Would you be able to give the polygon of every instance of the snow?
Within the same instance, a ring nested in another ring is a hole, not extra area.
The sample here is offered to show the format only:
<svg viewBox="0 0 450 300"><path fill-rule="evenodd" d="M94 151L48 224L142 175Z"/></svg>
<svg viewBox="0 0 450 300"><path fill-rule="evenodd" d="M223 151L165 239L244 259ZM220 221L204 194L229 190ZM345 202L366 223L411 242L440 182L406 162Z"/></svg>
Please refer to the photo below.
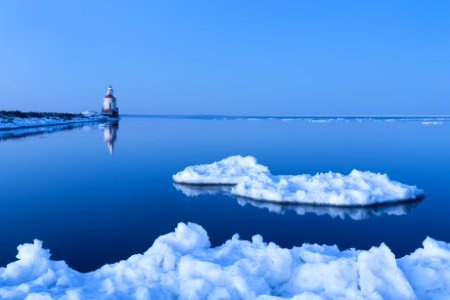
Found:
<svg viewBox="0 0 450 300"><path fill-rule="evenodd" d="M414 186L406 185L392 180L385 174L354 170L347 175L330 172L325 173L294 175L272 175L267 167L259 164L253 156L231 156L220 161L210 164L191 166L174 175L173 179L176 183L189 184L219 184L234 185L230 194L255 200L283 203L344 206L366 206L408 201L423 197L423 191Z"/></svg>
<svg viewBox="0 0 450 300"><path fill-rule="evenodd" d="M334 246L307 244L290 249L282 248L273 243L264 242L260 235L254 235L251 241L241 240L237 234L220 246L211 249L207 233L201 226L191 223L179 223L174 232L159 237L145 253L134 255L127 259L114 264L106 265L90 273L80 273L72 269L63 261L50 260L50 252L42 247L42 242L35 240L33 244L23 244L18 247L17 260L0 269L0 299L237 299L426 299L448 299L450 292L450 244L426 238L423 247L404 257L397 259L385 243L367 250L348 249L343 251Z"/></svg>
<svg viewBox="0 0 450 300"><path fill-rule="evenodd" d="M179 172L172 177L175 183L183 183L205 185L235 185L251 177L269 173L268 168L257 163L255 158L250 156L243 157L241 156L231 156L220 161L211 164L190 166Z"/></svg>
<svg viewBox="0 0 450 300"><path fill-rule="evenodd" d="M73 124L87 122L94 122L105 121L109 119L108 117L92 111L87 111L80 114L70 114L48 113L33 113L11 112L0 112L0 130L8 130L24 128L45 126L54 125L60 125Z"/></svg>
<svg viewBox="0 0 450 300"><path fill-rule="evenodd" d="M312 175L307 174L292 176L281 176L263 175L251 178L236 185L232 191L233 195L259 200L278 202L343 206L363 206L397 202L409 200L417 198L424 193L415 186L409 186L389 179L388 175L369 172L362 172L357 170L353 170L347 175L331 172Z"/></svg>

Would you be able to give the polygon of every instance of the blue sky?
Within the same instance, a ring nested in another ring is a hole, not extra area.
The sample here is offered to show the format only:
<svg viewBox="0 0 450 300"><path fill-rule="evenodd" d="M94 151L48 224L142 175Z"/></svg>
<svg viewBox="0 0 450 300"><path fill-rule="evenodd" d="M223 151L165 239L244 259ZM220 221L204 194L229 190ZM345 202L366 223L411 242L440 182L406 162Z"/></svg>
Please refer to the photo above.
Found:
<svg viewBox="0 0 450 300"><path fill-rule="evenodd" d="M68 111L99 110L107 83L113 83L122 113L169 114L299 115L396 114L450 114L450 1L322 1L318 0L300 1L77 1L31 1L0 1L0 109L12 109L46 111Z"/></svg>

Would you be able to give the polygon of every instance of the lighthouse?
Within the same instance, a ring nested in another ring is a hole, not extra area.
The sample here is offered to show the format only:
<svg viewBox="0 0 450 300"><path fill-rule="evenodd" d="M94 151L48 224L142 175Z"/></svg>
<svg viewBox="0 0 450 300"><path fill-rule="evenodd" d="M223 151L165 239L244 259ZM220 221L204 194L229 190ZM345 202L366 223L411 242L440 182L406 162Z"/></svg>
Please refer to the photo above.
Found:
<svg viewBox="0 0 450 300"><path fill-rule="evenodd" d="M113 94L113 89L111 85L109 85L106 94L103 99L104 99L102 110L102 114L107 115L113 117L118 117L118 109L116 101L116 99Z"/></svg>

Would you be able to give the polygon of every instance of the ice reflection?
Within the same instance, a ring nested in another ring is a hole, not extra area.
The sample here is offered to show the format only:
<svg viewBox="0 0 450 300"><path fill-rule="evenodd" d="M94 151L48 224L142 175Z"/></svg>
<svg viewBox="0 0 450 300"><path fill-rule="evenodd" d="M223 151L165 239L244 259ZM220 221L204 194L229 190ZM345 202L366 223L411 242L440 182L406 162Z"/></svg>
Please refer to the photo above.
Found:
<svg viewBox="0 0 450 300"><path fill-rule="evenodd" d="M363 220L384 215L399 216L406 215L420 203L423 198L420 198L413 201L365 207L342 207L330 206L308 205L296 205L280 204L271 202L257 201L245 198L237 197L231 195L231 190L232 186L208 185L187 185L174 183L174 187L188 197L195 197L203 195L215 195L220 193L229 195L236 199L240 206L250 205L261 209L265 209L272 213L283 214L291 211L299 215L314 214L320 216L327 215L332 218L338 218L343 220L347 219L351 219L356 221Z"/></svg>
<svg viewBox="0 0 450 300"><path fill-rule="evenodd" d="M202 195L215 195L221 193L230 194L230 189L231 191L232 186L222 185L190 185L173 183L174 187L179 191L180 191L185 195L189 197L196 197Z"/></svg>
<svg viewBox="0 0 450 300"><path fill-rule="evenodd" d="M358 220L363 220L373 217L385 215L399 216L408 214L414 207L416 207L421 200L419 199L414 201L365 207L343 207L329 206L307 205L290 205L256 201L242 198L237 198L238 203L242 206L244 206L248 204L262 209L266 209L273 213L283 214L289 211L292 211L299 215L304 215L310 213L320 216L327 215L333 218Z"/></svg>
<svg viewBox="0 0 450 300"><path fill-rule="evenodd" d="M57 125L53 125L33 127L21 128L5 130L0 130L0 141L6 141L8 140L24 138L36 136L41 136L63 131L68 131L78 129L101 129L103 132L103 138L108 148L109 153L112 154L114 150L114 145L117 139L117 132L119 127L119 123L118 119L113 121L103 121L100 123L96 122L88 123L77 123Z"/></svg>
<svg viewBox="0 0 450 300"><path fill-rule="evenodd" d="M65 131L92 126L85 123L71 123L73 124L51 125L47 126L29 127L13 129L4 130L0 130L0 141L4 141L12 139L16 139L28 137L33 136L37 136L54 133L54 132Z"/></svg>

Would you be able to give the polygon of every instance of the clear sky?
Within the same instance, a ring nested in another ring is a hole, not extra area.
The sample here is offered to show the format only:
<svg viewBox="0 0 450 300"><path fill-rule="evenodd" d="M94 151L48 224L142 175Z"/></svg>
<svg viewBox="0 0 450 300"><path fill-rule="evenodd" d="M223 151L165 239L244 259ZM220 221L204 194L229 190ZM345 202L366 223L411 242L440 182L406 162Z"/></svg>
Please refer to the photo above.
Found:
<svg viewBox="0 0 450 300"><path fill-rule="evenodd" d="M12 109L44 111L67 111L100 110L103 95L109 82L114 85L121 113L170 114L298 115L399 114L450 114L450 1L379 0L375 1L322 1L318 0L254 1L227 0L219 1L100 1L62 0L46 1L0 1L0 109Z"/></svg>

